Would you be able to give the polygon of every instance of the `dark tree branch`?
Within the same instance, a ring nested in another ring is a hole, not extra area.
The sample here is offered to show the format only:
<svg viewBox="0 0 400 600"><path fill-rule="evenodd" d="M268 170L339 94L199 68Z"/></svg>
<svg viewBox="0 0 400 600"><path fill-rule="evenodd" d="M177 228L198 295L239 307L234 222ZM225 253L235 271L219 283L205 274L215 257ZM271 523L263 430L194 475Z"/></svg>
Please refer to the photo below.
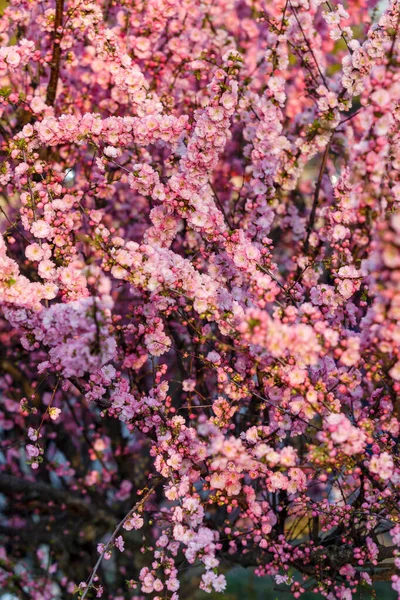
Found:
<svg viewBox="0 0 400 600"><path fill-rule="evenodd" d="M330 145L329 141L324 152L322 160L314 194L312 209L310 215L309 221L306 229L307 233L304 245L304 253L307 253L309 245L309 239L314 226L316 216L316 212L318 205L319 195L322 183L323 176L325 171Z"/></svg>
<svg viewBox="0 0 400 600"><path fill-rule="evenodd" d="M46 96L46 105L53 106L55 101L60 68L61 54L62 23L64 0L56 0L56 8L54 26L53 52L52 56L50 76Z"/></svg>
<svg viewBox="0 0 400 600"><path fill-rule="evenodd" d="M85 500L71 493L56 489L50 485L37 481L32 481L5 474L0 474L0 493L13 497L17 494L21 494L30 499L38 499L47 502L51 500L58 504L64 505L69 510L84 516L93 518L94 514L101 520L115 523L114 519L110 519L109 511L107 512L102 510L94 509L93 505L88 504Z"/></svg>
<svg viewBox="0 0 400 600"><path fill-rule="evenodd" d="M85 386L85 382L74 376L69 378L69 380L82 395L85 396L88 390L87 390ZM109 408L112 404L110 400L106 398L101 398L94 401L102 408Z"/></svg>

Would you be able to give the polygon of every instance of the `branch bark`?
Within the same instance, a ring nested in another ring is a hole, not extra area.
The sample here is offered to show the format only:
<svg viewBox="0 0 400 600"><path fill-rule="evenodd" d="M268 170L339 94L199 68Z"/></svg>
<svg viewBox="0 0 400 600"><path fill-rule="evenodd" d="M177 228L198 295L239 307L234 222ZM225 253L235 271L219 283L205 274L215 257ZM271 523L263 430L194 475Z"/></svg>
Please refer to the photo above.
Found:
<svg viewBox="0 0 400 600"><path fill-rule="evenodd" d="M56 489L45 483L37 481L32 481L5 474L0 474L0 492L6 495L14 497L17 494L21 494L30 499L43 499L46 503L50 500L58 504L64 505L68 509L83 516L93 518L94 514L93 505L89 504L83 499L71 493ZM110 522L110 515L105 511L97 509L95 512L97 517Z"/></svg>
<svg viewBox="0 0 400 600"><path fill-rule="evenodd" d="M46 105L53 106L55 101L60 68L61 55L62 21L64 4L64 0L56 0L56 7L54 29L53 50L50 75L46 96Z"/></svg>
<svg viewBox="0 0 400 600"><path fill-rule="evenodd" d="M85 397L87 390L85 386L85 382L74 376L70 377L68 381L74 385L81 394ZM112 402L107 398L100 398L95 401L95 403L99 405L102 408L109 408L112 404Z"/></svg>
<svg viewBox="0 0 400 600"><path fill-rule="evenodd" d="M319 195L322 183L322 179L324 174L328 156L330 143L328 142L325 149L322 160L314 194L312 209L310 215L309 222L306 229L307 233L306 238L304 245L304 253L307 253L309 245L309 239L314 226L316 216L316 212L318 205Z"/></svg>

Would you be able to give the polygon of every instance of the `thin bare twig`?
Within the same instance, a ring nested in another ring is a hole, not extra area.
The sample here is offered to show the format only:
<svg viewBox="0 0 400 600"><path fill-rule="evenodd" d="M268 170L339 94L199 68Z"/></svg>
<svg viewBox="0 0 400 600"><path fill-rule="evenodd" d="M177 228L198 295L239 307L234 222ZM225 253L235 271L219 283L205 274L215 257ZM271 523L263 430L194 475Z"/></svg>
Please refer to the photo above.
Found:
<svg viewBox="0 0 400 600"><path fill-rule="evenodd" d="M154 484L145 494L130 510L118 524L114 530L97 561L95 566L92 572L86 588L81 598L81 600L85 599L92 586L97 572L106 553L110 547L113 543L118 533L127 519L128 519L137 511L140 506L142 506L155 490L161 481L159 478Z"/></svg>
<svg viewBox="0 0 400 600"><path fill-rule="evenodd" d="M226 223L230 229L233 229L226 212L220 199L213 185L210 180L209 184L215 198L216 203L223 216Z"/></svg>
<svg viewBox="0 0 400 600"><path fill-rule="evenodd" d="M305 42L312 57L319 73L324 84L327 89L329 89L324 75L320 67L310 43L306 36L299 19L296 11L292 4L289 0L289 3L296 21L305 41Z"/></svg>

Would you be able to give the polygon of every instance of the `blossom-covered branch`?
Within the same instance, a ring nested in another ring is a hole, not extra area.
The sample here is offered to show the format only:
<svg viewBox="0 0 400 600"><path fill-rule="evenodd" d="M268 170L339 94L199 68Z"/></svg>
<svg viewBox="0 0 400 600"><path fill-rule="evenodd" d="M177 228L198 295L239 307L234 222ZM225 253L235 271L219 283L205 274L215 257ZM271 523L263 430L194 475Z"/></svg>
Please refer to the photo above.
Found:
<svg viewBox="0 0 400 600"><path fill-rule="evenodd" d="M0 17L0 431L0 589L31 600L59 600L78 594L82 598L177 600L196 597L197 589L225 594L231 564L250 566L297 598L308 592L333 600L350 600L361 589L372 595L374 581L386 580L400 596L400 461L397 450L400 431L400 55L398 2L297 0L148 0L144 2L73 0L11 0Z"/></svg>

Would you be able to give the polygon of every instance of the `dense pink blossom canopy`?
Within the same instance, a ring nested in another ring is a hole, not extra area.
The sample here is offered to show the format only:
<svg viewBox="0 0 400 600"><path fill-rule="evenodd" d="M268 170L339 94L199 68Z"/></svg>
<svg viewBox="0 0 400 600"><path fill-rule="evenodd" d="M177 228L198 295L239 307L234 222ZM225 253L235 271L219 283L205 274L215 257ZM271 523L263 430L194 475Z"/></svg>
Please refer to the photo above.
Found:
<svg viewBox="0 0 400 600"><path fill-rule="evenodd" d="M195 596L192 572L201 591L225 594L227 569L236 564L251 567L297 599L307 591L331 600L351 600L361 589L372 595L373 581L388 580L400 597L400 459L399 455L400 381L400 2L293 0L10 0L0 19L0 368L0 588L25 600L84 598L176 600Z"/></svg>

